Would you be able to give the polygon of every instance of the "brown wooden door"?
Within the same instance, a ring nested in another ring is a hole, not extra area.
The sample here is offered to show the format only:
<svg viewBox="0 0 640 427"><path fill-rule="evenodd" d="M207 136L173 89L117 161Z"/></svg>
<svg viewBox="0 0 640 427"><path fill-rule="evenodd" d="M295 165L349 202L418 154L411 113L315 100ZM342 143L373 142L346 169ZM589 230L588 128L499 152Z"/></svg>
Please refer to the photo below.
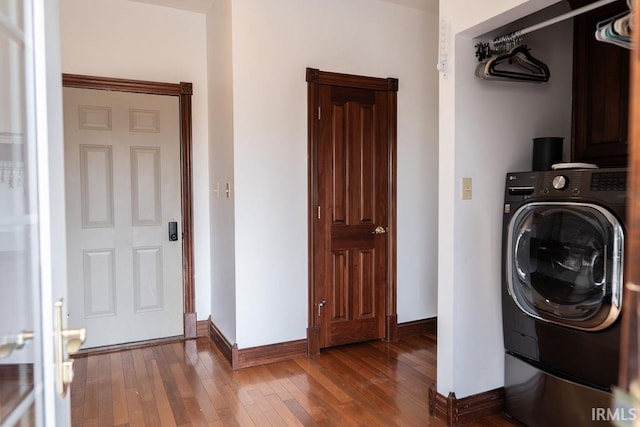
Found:
<svg viewBox="0 0 640 427"><path fill-rule="evenodd" d="M389 91L379 89L327 84L318 84L317 89L317 136L315 148L316 158L315 205L315 247L311 258L315 269L312 308L312 322L318 326L320 348L386 337L387 304L390 276L390 240L394 237L389 231L393 226L390 214L393 183L390 128L389 117Z"/></svg>
<svg viewBox="0 0 640 427"><path fill-rule="evenodd" d="M626 2L616 2L576 17L574 21L574 44L572 161L594 163L601 167L624 167L627 163L629 68L629 50L610 43L604 43L593 37L597 23L627 10ZM571 0L575 6L583 6L586 2L582 0Z"/></svg>

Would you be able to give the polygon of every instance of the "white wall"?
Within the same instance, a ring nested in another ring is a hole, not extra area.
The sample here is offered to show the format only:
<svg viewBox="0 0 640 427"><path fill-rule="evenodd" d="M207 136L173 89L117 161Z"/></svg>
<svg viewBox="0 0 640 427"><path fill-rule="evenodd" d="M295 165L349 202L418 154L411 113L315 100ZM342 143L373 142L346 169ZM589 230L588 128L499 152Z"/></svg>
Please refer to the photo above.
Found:
<svg viewBox="0 0 640 427"><path fill-rule="evenodd" d="M327 71L384 77L399 77L398 110L398 306L399 322L436 316L436 284L437 112L435 67L437 31L437 14L381 1L361 0L303 0L243 0L232 2L234 130L237 345L242 348L306 338L308 271L307 226L307 140L305 68L312 67Z"/></svg>
<svg viewBox="0 0 640 427"><path fill-rule="evenodd" d="M501 262L502 210L505 173L510 171L531 170L532 138L540 136L563 136L570 142L572 46L572 25L569 21L532 34L526 39L534 54L550 66L552 77L549 84L489 82L475 77L474 37L497 28L552 3L546 0L482 2L482 10L475 10L477 5L461 0L444 0L440 2L441 17L449 23L452 35L449 47L451 64L447 78L440 77L440 135L438 296L438 392L446 396L453 390L459 398L504 386L504 351L502 335L501 288ZM473 200L460 201L461 177L473 177Z"/></svg>
<svg viewBox="0 0 640 427"><path fill-rule="evenodd" d="M195 287L196 309L199 319L206 319L210 312L210 284L209 187L207 110L206 37L206 20L204 15L195 13L123 0L60 0L62 72L69 73L175 83L182 82L193 82L193 170L195 257Z"/></svg>
<svg viewBox="0 0 640 427"><path fill-rule="evenodd" d="M211 309L212 321L231 344L236 342L236 299L235 276L235 234L233 198L226 198L226 183L234 184L233 129L233 88L231 24L231 0L216 0L207 15L207 34L209 106L210 170L212 195L210 200L211 206L211 243L212 247L211 266L212 273L211 294Z"/></svg>

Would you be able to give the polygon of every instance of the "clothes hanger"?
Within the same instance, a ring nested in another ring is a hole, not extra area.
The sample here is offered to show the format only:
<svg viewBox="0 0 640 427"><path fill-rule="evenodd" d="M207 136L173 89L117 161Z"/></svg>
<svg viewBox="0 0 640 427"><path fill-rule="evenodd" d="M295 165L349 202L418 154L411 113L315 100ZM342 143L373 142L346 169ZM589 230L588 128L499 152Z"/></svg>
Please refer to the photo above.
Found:
<svg viewBox="0 0 640 427"><path fill-rule="evenodd" d="M622 13L601 21L597 23L596 27L595 36L597 40L613 44L626 48L631 48L631 11L626 11Z"/></svg>
<svg viewBox="0 0 640 427"><path fill-rule="evenodd" d="M550 74L549 70L546 64L531 55L526 47L522 45L510 50L507 54L499 56L489 62L488 71L490 75L494 76L536 81L548 81ZM520 68L512 66L517 64Z"/></svg>
<svg viewBox="0 0 640 427"><path fill-rule="evenodd" d="M487 79L498 78L502 78L528 81L545 82L549 80L550 76L550 72L547 65L530 54L526 46L521 45L512 49L507 53L491 59L484 64L484 69L482 77ZM475 72L479 74L479 68Z"/></svg>

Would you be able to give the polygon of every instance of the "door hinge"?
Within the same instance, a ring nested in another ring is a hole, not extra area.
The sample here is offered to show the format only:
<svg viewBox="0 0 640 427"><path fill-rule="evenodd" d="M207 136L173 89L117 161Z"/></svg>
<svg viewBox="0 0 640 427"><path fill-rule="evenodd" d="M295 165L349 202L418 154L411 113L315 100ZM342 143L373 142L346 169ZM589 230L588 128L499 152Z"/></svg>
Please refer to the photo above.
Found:
<svg viewBox="0 0 640 427"><path fill-rule="evenodd" d="M321 120L321 108L322 107L318 106L318 120Z"/></svg>
<svg viewBox="0 0 640 427"><path fill-rule="evenodd" d="M317 206L317 219L321 219L321 206Z"/></svg>

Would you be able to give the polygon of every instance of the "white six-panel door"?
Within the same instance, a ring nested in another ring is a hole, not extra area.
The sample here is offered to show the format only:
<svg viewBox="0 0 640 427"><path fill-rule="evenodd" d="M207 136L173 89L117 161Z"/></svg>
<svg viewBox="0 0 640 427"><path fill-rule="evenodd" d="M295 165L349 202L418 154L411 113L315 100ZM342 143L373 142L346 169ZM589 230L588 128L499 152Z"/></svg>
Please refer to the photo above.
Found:
<svg viewBox="0 0 640 427"><path fill-rule="evenodd" d="M182 257L178 97L72 88L63 88L64 114L69 293L69 323L71 327L83 325L87 328L87 348L175 336L183 333ZM178 241L169 241L168 224L173 221L178 223Z"/></svg>

